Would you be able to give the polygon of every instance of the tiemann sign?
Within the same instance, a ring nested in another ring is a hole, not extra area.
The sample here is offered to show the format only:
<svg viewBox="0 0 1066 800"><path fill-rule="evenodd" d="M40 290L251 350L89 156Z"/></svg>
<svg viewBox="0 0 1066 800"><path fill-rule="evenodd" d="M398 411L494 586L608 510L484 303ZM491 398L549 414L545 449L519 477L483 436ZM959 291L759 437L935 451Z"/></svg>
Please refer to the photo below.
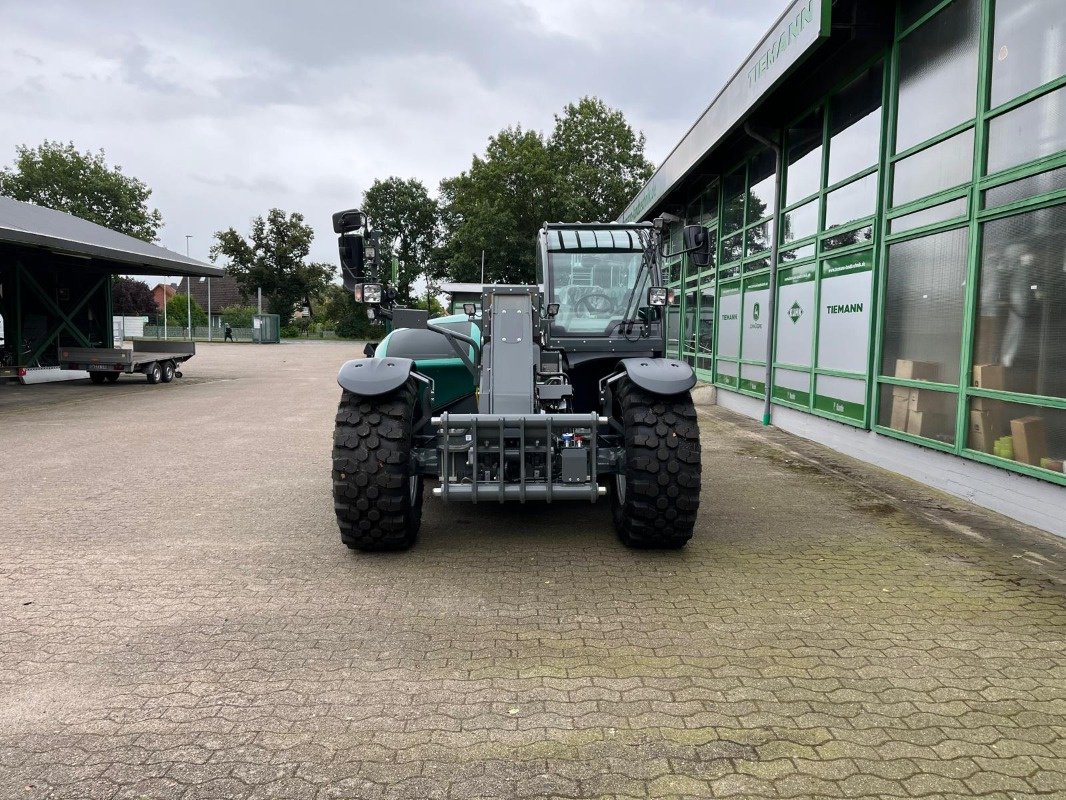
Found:
<svg viewBox="0 0 1066 800"><path fill-rule="evenodd" d="M715 98L621 215L620 220L628 223L641 219L655 203L674 187L721 139L741 122L763 94L779 81L824 37L828 35L831 0L795 0Z"/></svg>

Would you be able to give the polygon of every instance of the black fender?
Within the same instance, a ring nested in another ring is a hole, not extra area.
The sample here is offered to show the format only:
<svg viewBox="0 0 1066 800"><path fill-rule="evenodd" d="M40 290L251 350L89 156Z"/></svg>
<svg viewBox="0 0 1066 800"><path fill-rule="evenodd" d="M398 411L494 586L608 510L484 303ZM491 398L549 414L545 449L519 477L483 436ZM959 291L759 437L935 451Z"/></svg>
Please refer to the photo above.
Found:
<svg viewBox="0 0 1066 800"><path fill-rule="evenodd" d="M675 359L665 358L647 358L635 357L621 360L620 365L632 382L649 393L664 396L676 395L690 390L698 381L693 369L689 364Z"/></svg>
<svg viewBox="0 0 1066 800"><path fill-rule="evenodd" d="M339 370L337 381L342 388L354 394L362 396L380 396L396 390L407 381L413 369L414 363L412 359L400 357L383 357L381 358L366 358L347 361Z"/></svg>

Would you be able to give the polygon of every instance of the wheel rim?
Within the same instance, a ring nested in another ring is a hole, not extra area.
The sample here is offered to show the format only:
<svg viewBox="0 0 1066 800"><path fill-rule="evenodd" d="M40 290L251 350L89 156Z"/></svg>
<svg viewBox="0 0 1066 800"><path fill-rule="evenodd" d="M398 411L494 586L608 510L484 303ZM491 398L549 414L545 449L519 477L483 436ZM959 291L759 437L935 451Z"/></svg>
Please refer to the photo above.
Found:
<svg viewBox="0 0 1066 800"><path fill-rule="evenodd" d="M620 503L624 502L626 497L626 479L624 475L620 473L615 475L615 485L616 495Z"/></svg>

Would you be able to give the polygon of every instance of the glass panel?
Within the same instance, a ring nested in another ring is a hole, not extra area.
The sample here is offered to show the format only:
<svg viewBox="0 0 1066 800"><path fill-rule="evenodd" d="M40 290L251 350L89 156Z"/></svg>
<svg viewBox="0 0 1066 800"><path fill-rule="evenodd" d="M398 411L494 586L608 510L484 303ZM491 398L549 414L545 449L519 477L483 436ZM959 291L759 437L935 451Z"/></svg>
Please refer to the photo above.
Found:
<svg viewBox="0 0 1066 800"><path fill-rule="evenodd" d="M872 241L872 226L869 225L850 231L824 237L822 240L822 250L826 251L860 243Z"/></svg>
<svg viewBox="0 0 1066 800"><path fill-rule="evenodd" d="M744 186L745 172L742 168L726 176L724 186L725 207L723 212L722 225L723 233L729 233L742 227L744 218L744 202L745 190Z"/></svg>
<svg viewBox="0 0 1066 800"><path fill-rule="evenodd" d="M864 177L833 191L826 196L825 231L838 226L873 215L876 203L877 173L872 173Z"/></svg>
<svg viewBox="0 0 1066 800"><path fill-rule="evenodd" d="M725 268L720 268L718 274L722 280L738 276L740 273L740 267L739 265L740 264Z"/></svg>
<svg viewBox="0 0 1066 800"><path fill-rule="evenodd" d="M701 271L709 269L713 270L716 265L717 235L717 229L713 227L707 229L708 238L710 243L710 250L708 254L708 259L707 264L702 266L692 265L692 269Z"/></svg>
<svg viewBox="0 0 1066 800"><path fill-rule="evenodd" d="M1062 475L1066 456L1066 410L1047 408L976 397L969 400L968 434L966 444L968 448L1043 469Z"/></svg>
<svg viewBox="0 0 1066 800"><path fill-rule="evenodd" d="M641 267L643 254L639 251L619 252L585 252L568 253L554 252L549 254L548 269L550 302L560 303L560 311L551 324L552 335L609 335L621 320L635 318L638 308L646 303L646 294L651 272Z"/></svg>
<svg viewBox="0 0 1066 800"><path fill-rule="evenodd" d="M991 90L991 107L997 106L1066 73L1066 16L1063 12L1063 0L996 0L995 9Z"/></svg>
<svg viewBox="0 0 1066 800"><path fill-rule="evenodd" d="M783 242L788 242L807 237L817 232L818 228L818 220L819 200L815 199L782 215Z"/></svg>
<svg viewBox="0 0 1066 800"><path fill-rule="evenodd" d="M883 357L881 375L936 381L953 384L958 382L967 256L967 229L961 228L891 245L888 249L886 290L884 306Z"/></svg>
<svg viewBox="0 0 1066 800"><path fill-rule="evenodd" d="M869 371L870 356L869 343L872 315L873 255L872 249L843 256L824 259L821 264L821 277L819 303L817 310L818 328L818 367L864 374Z"/></svg>
<svg viewBox="0 0 1066 800"><path fill-rule="evenodd" d="M717 223L719 186L715 185L704 193L702 197L702 211L700 221L709 225L713 225Z"/></svg>
<svg viewBox="0 0 1066 800"><path fill-rule="evenodd" d="M744 272L747 273L757 271L763 269L768 268L770 264L769 258L763 258L745 262L743 266Z"/></svg>
<svg viewBox="0 0 1066 800"><path fill-rule="evenodd" d="M883 67L878 63L832 98L830 102L828 185L832 185L877 163L880 150L882 85Z"/></svg>
<svg viewBox="0 0 1066 800"><path fill-rule="evenodd" d="M769 221L767 221L748 228L745 234L746 255L751 255L768 250L771 245L769 229Z"/></svg>
<svg viewBox="0 0 1066 800"><path fill-rule="evenodd" d="M711 369L713 346L713 336L715 312L715 287L713 283L702 283L700 289L700 305L698 325L696 363L697 368L706 369Z"/></svg>
<svg viewBox="0 0 1066 800"><path fill-rule="evenodd" d="M975 113L977 88L977 51L980 3L976 0L957 0L901 41L899 52L899 78L896 152L900 152L973 117Z"/></svg>
<svg viewBox="0 0 1066 800"><path fill-rule="evenodd" d="M992 174L1029 161L1066 150L1066 86L993 119L989 123L988 165L986 174Z"/></svg>
<svg viewBox="0 0 1066 800"><path fill-rule="evenodd" d="M722 240L722 263L728 263L740 259L742 255L743 238L743 234L739 233Z"/></svg>
<svg viewBox="0 0 1066 800"><path fill-rule="evenodd" d="M788 130L788 166L786 178L786 195L785 204L789 205L818 191L821 183L821 175L823 120L822 110L818 109Z"/></svg>
<svg viewBox="0 0 1066 800"><path fill-rule="evenodd" d="M806 245L789 250L780 252L780 258L781 262L790 261L811 257L815 254L815 247L814 242Z"/></svg>
<svg viewBox="0 0 1066 800"><path fill-rule="evenodd" d="M881 384L878 423L883 426L914 435L952 445L955 439L955 422L957 414L957 402L955 393Z"/></svg>
<svg viewBox="0 0 1066 800"><path fill-rule="evenodd" d="M989 189L984 194L984 203L987 208L1006 204L1066 188L1066 167L1061 167L1053 170L1028 177Z"/></svg>
<svg viewBox="0 0 1066 800"><path fill-rule="evenodd" d="M902 0L900 7L900 14L901 30L905 30L912 25L942 0Z"/></svg>
<svg viewBox="0 0 1066 800"><path fill-rule="evenodd" d="M675 284L679 282L681 278L681 274L682 262L680 257L676 257L672 259L666 260L663 266L664 280L669 284Z"/></svg>
<svg viewBox="0 0 1066 800"><path fill-rule="evenodd" d="M688 356L694 352L698 330L699 301L700 295L696 284L690 284L686 287L684 297L682 353ZM694 364L694 359L686 358L690 363Z"/></svg>
<svg viewBox="0 0 1066 800"><path fill-rule="evenodd" d="M901 205L952 187L968 182L972 178L974 131L969 129L933 146L912 155L896 163L894 167L892 205Z"/></svg>
<svg viewBox="0 0 1066 800"><path fill-rule="evenodd" d="M1063 267L1066 254L1066 206L1060 205L985 223L982 230L982 256L973 360L975 365L974 384L987 388L1066 398L1066 274ZM978 375L983 365L987 374Z"/></svg>
<svg viewBox="0 0 1066 800"><path fill-rule="evenodd" d="M667 307L667 326L666 330L667 340L667 351L668 355L675 358L680 357L680 352L679 348L680 340L680 325L681 311L680 306L675 305Z"/></svg>
<svg viewBox="0 0 1066 800"><path fill-rule="evenodd" d="M775 173L775 157L772 151L766 150L752 159L749 172L750 191L748 196L747 219L748 223L770 216L774 207L775 189L776 178Z"/></svg>
<svg viewBox="0 0 1066 800"><path fill-rule="evenodd" d="M814 405L816 409L839 416L847 417L859 423L864 422L866 406L866 380L824 375L817 375L815 381L815 392Z"/></svg>
<svg viewBox="0 0 1066 800"><path fill-rule="evenodd" d="M965 214L967 209L967 198L964 197L898 217L890 221L890 232L896 233L951 219Z"/></svg>

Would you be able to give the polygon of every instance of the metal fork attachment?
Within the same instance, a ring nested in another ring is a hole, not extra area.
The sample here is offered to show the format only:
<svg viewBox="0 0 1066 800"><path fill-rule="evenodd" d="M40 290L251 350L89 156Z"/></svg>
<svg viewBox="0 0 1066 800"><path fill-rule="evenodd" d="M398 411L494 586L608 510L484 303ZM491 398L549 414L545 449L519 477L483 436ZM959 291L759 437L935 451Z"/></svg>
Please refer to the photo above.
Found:
<svg viewBox="0 0 1066 800"><path fill-rule="evenodd" d="M433 489L433 494L446 500L471 501L541 500L586 499L593 502L607 491L597 481L598 463L597 430L608 421L596 414L443 414L430 420L438 428L440 486Z"/></svg>

